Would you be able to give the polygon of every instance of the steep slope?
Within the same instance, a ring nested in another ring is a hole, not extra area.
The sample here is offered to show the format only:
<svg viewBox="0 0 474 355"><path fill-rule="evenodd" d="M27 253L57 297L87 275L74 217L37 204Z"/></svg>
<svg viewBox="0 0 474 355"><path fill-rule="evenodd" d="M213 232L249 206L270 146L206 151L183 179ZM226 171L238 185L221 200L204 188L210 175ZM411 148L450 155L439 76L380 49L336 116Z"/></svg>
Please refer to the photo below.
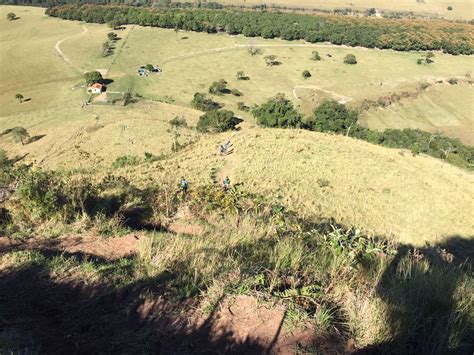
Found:
<svg viewBox="0 0 474 355"><path fill-rule="evenodd" d="M131 178L165 178L187 176L191 183L208 182L213 170L224 171L230 178L233 184L241 183L244 189L267 194L281 194L290 207L306 215L311 215L317 218L334 218L337 222L363 228L373 233L394 236L400 241L418 244L440 241L447 237L457 235L464 237L474 237L473 213L474 209L474 175L431 157L414 156L408 151L385 148L350 138L297 130L283 130L248 128L242 131L206 137L185 149L172 159L159 163L160 169L143 167L129 173ZM218 150L219 143L229 138L235 147L232 160L220 156Z"/></svg>

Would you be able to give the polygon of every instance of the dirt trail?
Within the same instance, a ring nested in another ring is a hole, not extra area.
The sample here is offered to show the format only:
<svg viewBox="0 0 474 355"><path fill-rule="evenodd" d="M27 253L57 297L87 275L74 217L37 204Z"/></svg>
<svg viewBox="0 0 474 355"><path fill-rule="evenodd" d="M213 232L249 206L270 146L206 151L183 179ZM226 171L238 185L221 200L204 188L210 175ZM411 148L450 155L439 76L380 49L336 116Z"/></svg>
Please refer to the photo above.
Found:
<svg viewBox="0 0 474 355"><path fill-rule="evenodd" d="M72 65L71 61L67 57L62 51L60 48L60 45L65 41L70 39L84 34L88 32L88 29L84 26L83 25L83 30L82 32L75 35L69 36L58 41L55 45L55 49L64 61L71 65Z"/></svg>
<svg viewBox="0 0 474 355"><path fill-rule="evenodd" d="M255 48L290 48L294 47L307 48L345 48L366 50L369 48L361 47L353 47L341 45L321 44L301 43L303 44L278 44L274 45L264 44L236 44L233 46L216 48L188 53L186 54L174 56L166 58L161 62L166 63L176 60L191 58L202 55L205 55L213 53L221 53L221 52L254 47Z"/></svg>
<svg viewBox="0 0 474 355"><path fill-rule="evenodd" d="M223 155L224 164L223 168L219 171L218 176L218 184L222 184L223 180L227 177L229 177L232 183L233 179L233 172L236 166L238 165L239 161L238 157L236 154L234 146L231 146L231 151L233 152L224 156Z"/></svg>
<svg viewBox="0 0 474 355"><path fill-rule="evenodd" d="M0 254L14 250L30 250L53 251L61 253L78 254L90 255L92 257L97 258L97 257L111 260L118 259L132 255L136 253L141 235L133 233L122 237L111 237L107 238L94 235L67 235L52 239L39 240L32 238L25 241L19 241L3 237L0 238Z"/></svg>

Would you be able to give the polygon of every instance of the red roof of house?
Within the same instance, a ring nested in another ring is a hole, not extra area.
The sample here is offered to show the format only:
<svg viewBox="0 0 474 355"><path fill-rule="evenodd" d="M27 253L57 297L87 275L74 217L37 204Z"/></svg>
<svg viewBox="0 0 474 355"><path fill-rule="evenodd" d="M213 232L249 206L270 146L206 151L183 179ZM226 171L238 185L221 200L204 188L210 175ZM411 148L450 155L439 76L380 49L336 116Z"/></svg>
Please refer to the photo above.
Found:
<svg viewBox="0 0 474 355"><path fill-rule="evenodd" d="M91 85L90 88L95 88L100 89L104 86L103 85L99 83L95 83Z"/></svg>

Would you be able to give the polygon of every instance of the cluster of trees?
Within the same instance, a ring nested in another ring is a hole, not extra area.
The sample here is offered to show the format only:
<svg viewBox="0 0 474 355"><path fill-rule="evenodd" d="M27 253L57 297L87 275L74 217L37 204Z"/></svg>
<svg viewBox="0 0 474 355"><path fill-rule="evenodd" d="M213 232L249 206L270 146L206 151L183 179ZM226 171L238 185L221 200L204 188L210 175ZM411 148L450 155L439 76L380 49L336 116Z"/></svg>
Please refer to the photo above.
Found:
<svg viewBox="0 0 474 355"><path fill-rule="evenodd" d="M205 112L205 114L200 117L197 126L197 130L201 132L208 132L217 133L235 129L235 128L240 122L240 120L234 116L234 112L226 110L219 110L223 106L219 103L214 101L205 94L197 92L199 93L195 93L194 97L191 103L192 107ZM217 82L210 86L210 91L219 90L215 93L220 94L221 90L227 90L225 81L222 80ZM217 83L218 85L213 85Z"/></svg>
<svg viewBox="0 0 474 355"><path fill-rule="evenodd" d="M133 24L214 33L224 31L230 34L242 34L249 37L280 38L287 40L296 40L303 39L309 42L329 42L339 45L359 46L384 49L389 48L400 51L417 50L441 50L453 54L464 54L469 55L474 53L474 40L470 26L466 24L443 21L411 20L388 19L381 21L372 18L344 17L329 15L312 16L292 13L260 12L231 10L189 9L160 8L156 9L149 8L111 5L106 6L69 4L48 9L47 14L65 19L99 23Z"/></svg>
<svg viewBox="0 0 474 355"><path fill-rule="evenodd" d="M472 170L474 169L474 147L463 145L459 140L446 137L438 134L434 134L417 129L388 129L382 132L371 130L358 124L358 113L350 109L334 100L323 101L314 111L313 115L304 119L297 111L290 100L286 99L281 93L261 105L254 108L252 112L258 124L268 127L295 128L302 128L314 131L320 132L341 134L384 146L394 148L410 149L413 154L423 153L438 158L446 160L452 164Z"/></svg>

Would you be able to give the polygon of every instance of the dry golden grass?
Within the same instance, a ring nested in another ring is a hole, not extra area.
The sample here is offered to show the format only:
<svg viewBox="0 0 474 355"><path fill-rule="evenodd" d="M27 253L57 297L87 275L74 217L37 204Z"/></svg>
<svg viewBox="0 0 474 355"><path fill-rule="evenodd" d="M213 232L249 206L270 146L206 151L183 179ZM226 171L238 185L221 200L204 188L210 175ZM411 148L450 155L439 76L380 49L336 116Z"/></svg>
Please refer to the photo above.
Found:
<svg viewBox="0 0 474 355"><path fill-rule="evenodd" d="M469 238L474 237L474 225L472 217L474 212L474 175L431 157L419 156L412 157L411 152L385 148L349 138L299 130L283 130L247 128L241 131L204 138L169 160L158 163L163 170L142 166L136 171L125 173L131 178L164 178L172 173L177 177L184 175L190 179L191 183L208 182L213 168L220 170L225 169L233 184L242 183L245 189L269 195L280 193L289 206L303 215L312 216L316 219L334 217L337 222L360 227L371 233L395 237L399 241L421 245L427 242L439 242L448 237L456 235ZM219 157L218 144L227 139L231 139L235 150L234 154L226 158Z"/></svg>
<svg viewBox="0 0 474 355"><path fill-rule="evenodd" d="M0 130L22 125L34 136L46 136L26 146L13 143L9 134L0 138L0 146L11 156L25 156L24 161L36 162L49 168L63 167L93 169L99 176L108 173L112 163L118 156L169 153L172 140L168 120L183 115L192 127L201 113L187 107L195 91L205 91L212 81L222 78L229 80L230 87L237 87L245 93L241 99L227 95L221 99L232 110L235 102L258 103L280 91L291 97L295 85L315 85L359 100L415 86L426 77L463 76L472 66L472 57L459 57L437 54L433 65L416 66L418 54L320 46L320 54L330 53L334 56L317 63L309 60L313 48L287 47L265 48L265 54L277 54L284 64L267 69L261 56L251 57L244 48L165 62L163 75L139 78L135 74L136 66L148 62L157 64L169 57L198 51L249 43L248 39L223 35L211 36L201 33L175 33L169 30L134 27L122 33L121 50L107 59L100 58L97 48L107 33L105 26L84 24L43 17L43 9L0 7L0 18L2 57L0 96ZM237 133L202 136L192 129L181 129L180 143L200 140L165 161L124 168L119 172L136 180L177 180L183 174L193 183L210 181L213 169L217 169L218 180L229 174L233 183L242 182L243 188L268 195L280 191L291 208L316 219L334 217L338 222L363 228L372 233L393 236L402 241L420 244L437 241L452 235L473 237L474 175L434 159L403 153L347 138L295 130L269 130L252 128L250 118ZM173 96L177 106L144 100L129 106L79 106L85 95L83 89L70 90L74 85L83 81L81 71L110 67L109 76L115 80L110 89L119 91L131 86L143 95L155 98ZM218 153L219 144L228 137L235 143L235 153L224 160ZM338 62L348 52L355 52L360 62L352 68ZM72 63L65 62L53 48L58 40L75 35L60 46ZM470 87L460 91L455 87L458 106L471 96ZM242 69L252 78L247 82L236 82L235 72ZM22 19L8 23L3 14L14 10ZM20 105L13 97L19 90L31 100ZM316 75L305 81L300 72L308 68ZM283 44L288 42L256 39L254 43ZM80 35L84 25L89 31ZM441 97L435 105L442 106Z"/></svg>

